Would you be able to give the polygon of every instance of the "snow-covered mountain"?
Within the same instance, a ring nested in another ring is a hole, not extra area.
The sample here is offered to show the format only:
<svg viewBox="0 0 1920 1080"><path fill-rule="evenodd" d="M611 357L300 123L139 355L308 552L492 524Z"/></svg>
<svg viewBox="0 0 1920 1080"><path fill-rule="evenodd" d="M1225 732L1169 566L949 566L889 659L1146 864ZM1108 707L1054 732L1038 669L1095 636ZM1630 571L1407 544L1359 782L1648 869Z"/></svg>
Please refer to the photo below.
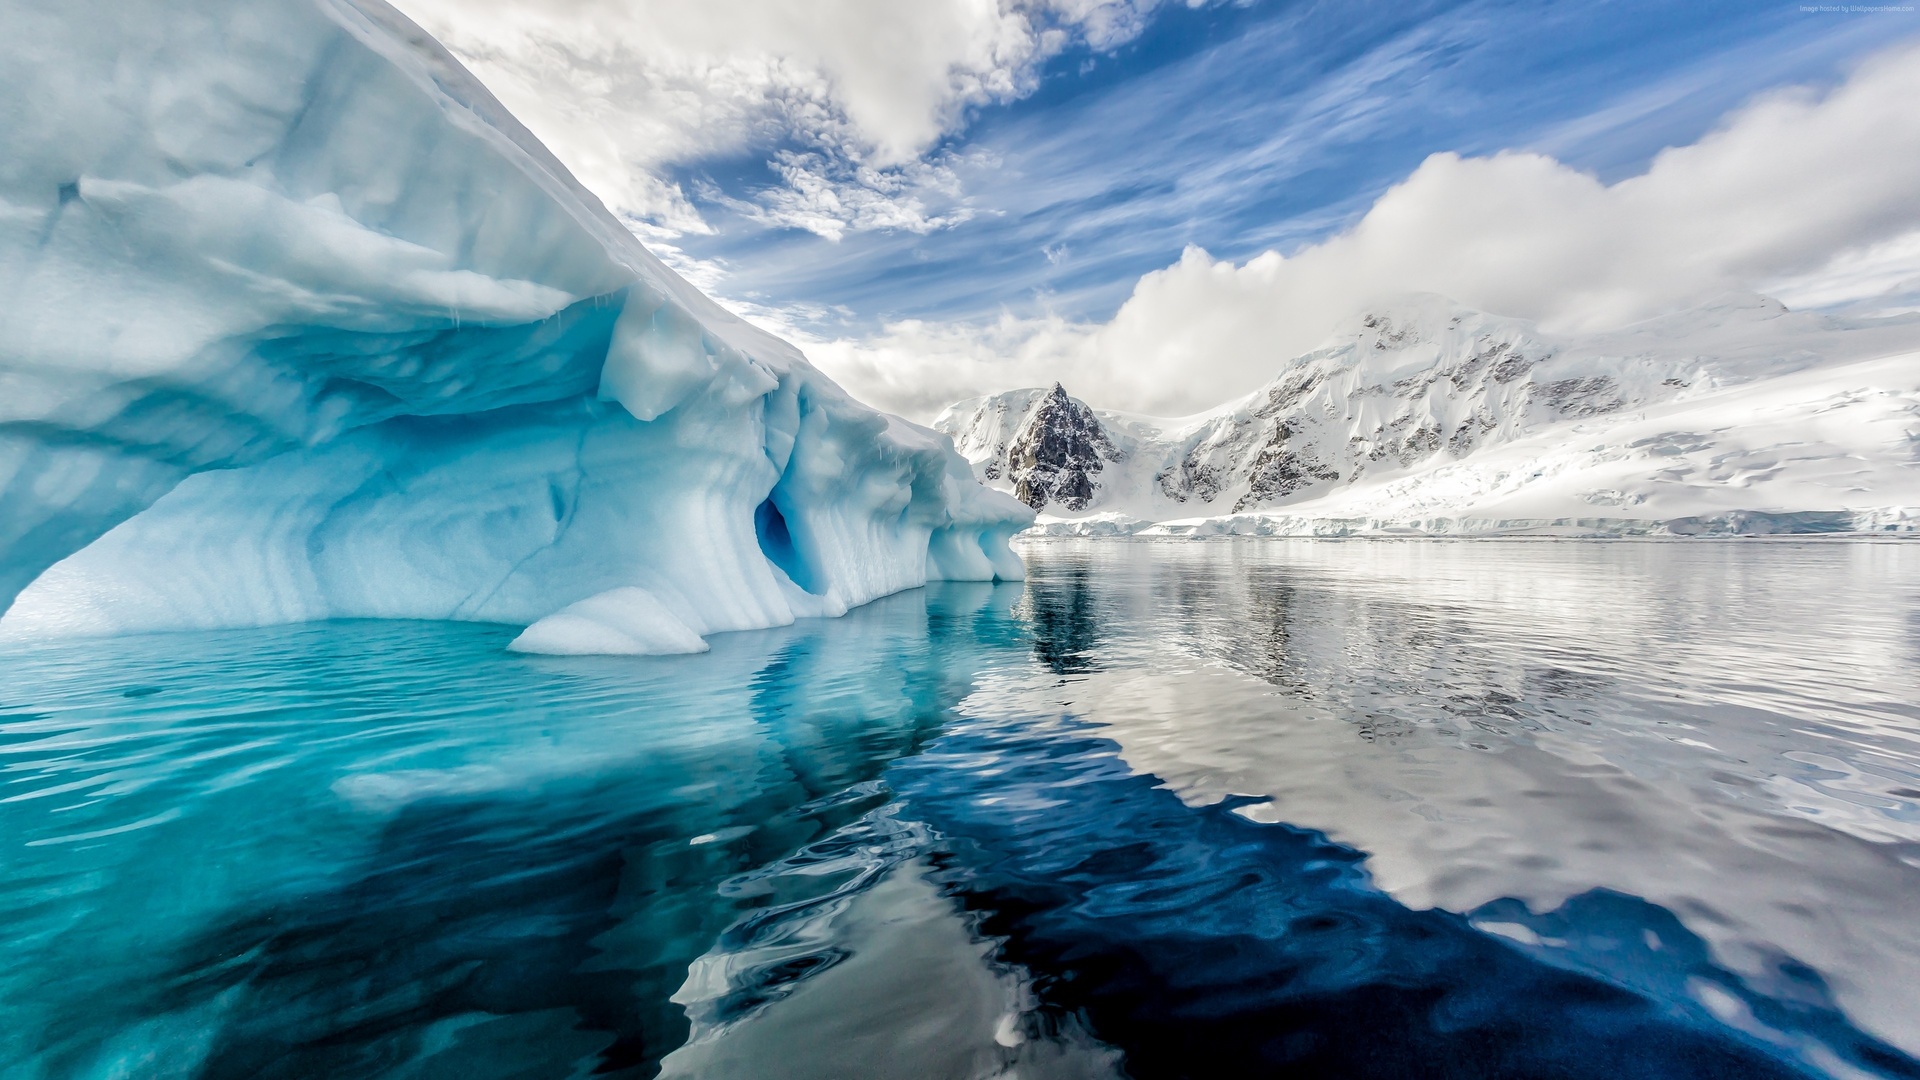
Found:
<svg viewBox="0 0 1920 1080"><path fill-rule="evenodd" d="M1022 573L1005 540L1032 517L1017 501L979 487L940 435L856 403L787 344L729 314L661 264L437 43L381 0L0 0L0 83L18 104L0 115L0 637L236 626L339 617L448 618L531 624L516 646L537 651L689 651L706 635L829 614L934 577L982 579Z"/></svg>
<svg viewBox="0 0 1920 1080"><path fill-rule="evenodd" d="M983 480L1043 510L1041 531L1058 533L1449 533L1566 532L1679 534L1920 529L1920 316L1854 321L1789 311L1765 297L1731 296L1701 308L1602 335L1550 335L1523 321L1493 316L1425 295L1406 297L1355 317L1321 349L1287 362L1266 387L1208 413L1178 420L1092 410L1061 388L1017 390L954 404L937 421Z"/></svg>

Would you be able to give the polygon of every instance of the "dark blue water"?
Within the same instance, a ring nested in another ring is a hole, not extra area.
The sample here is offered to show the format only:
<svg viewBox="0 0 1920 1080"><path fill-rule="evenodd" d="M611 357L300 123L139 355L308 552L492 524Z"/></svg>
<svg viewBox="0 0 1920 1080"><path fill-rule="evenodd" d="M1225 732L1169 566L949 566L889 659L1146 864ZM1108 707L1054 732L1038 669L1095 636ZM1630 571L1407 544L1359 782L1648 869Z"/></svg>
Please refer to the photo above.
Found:
<svg viewBox="0 0 1920 1080"><path fill-rule="evenodd" d="M716 637L712 654L674 658L528 658L503 651L512 630L474 625L350 623L34 646L0 656L0 1073L9 1077L509 1077L1920 1076L1920 549L1896 544L1300 543L1036 544L1025 586L941 585L784 630Z"/></svg>

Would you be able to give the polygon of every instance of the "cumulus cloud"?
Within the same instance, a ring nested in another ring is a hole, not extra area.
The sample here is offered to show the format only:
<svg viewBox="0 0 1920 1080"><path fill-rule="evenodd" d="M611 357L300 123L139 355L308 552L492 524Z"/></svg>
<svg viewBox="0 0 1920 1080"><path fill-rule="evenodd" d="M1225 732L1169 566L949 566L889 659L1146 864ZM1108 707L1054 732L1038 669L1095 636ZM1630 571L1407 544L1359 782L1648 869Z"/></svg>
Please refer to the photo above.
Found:
<svg viewBox="0 0 1920 1080"><path fill-rule="evenodd" d="M1159 0L733 0L398 0L401 8L449 47L589 187L617 212L678 233L708 230L686 190L664 178L674 166L761 151L781 183L760 194L751 215L768 224L805 228L834 239L851 229L884 228L925 232L966 218L952 172L933 150L973 106L1015 98L1033 89L1038 64L1076 40L1107 49L1137 34Z"/></svg>
<svg viewBox="0 0 1920 1080"><path fill-rule="evenodd" d="M1541 321L1548 329L1589 330L1618 326L1702 302L1730 290L1767 290L1793 303L1827 306L1908 297L1920 289L1920 47L1909 44L1874 57L1829 92L1795 88L1768 94L1732 114L1698 143L1661 152L1643 174L1608 184L1544 155L1511 151L1477 159L1436 153L1387 193L1350 229L1288 255L1270 251L1235 265L1191 247L1170 267L1145 275L1109 323L1074 323L1050 317L971 327L900 323L869 339L807 342L820 365L873 403L925 419L946 399L1057 380L1098 405L1169 415L1207 408L1271 379L1287 359L1319 345L1337 322L1384 296L1415 291L1442 293L1475 308Z"/></svg>

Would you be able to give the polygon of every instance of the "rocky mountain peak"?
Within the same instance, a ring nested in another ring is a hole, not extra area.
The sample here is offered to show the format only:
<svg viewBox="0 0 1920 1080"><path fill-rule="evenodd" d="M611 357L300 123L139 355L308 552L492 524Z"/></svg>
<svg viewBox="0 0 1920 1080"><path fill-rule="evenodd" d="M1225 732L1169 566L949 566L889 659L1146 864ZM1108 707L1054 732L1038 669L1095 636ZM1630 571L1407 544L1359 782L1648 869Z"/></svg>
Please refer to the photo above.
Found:
<svg viewBox="0 0 1920 1080"><path fill-rule="evenodd" d="M1069 511L1084 510L1092 499L1098 484L1094 478L1108 461L1119 461L1121 456L1090 407L1070 397L1061 384L1057 383L1036 403L1007 450L1008 477L1014 484L1014 495L1036 510L1055 502Z"/></svg>

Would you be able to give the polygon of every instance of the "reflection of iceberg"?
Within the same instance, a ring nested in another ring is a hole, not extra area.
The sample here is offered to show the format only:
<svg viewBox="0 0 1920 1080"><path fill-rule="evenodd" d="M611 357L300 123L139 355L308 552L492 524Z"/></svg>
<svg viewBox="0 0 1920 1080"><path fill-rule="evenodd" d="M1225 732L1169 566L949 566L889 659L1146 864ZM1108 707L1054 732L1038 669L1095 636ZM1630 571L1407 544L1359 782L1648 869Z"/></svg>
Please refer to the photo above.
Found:
<svg viewBox="0 0 1920 1080"><path fill-rule="evenodd" d="M1075 1025L1046 1025L1018 971L992 962L994 943L977 936L954 900L936 890L923 857L936 840L921 824L902 820L888 806L780 862L729 881L727 888L743 895L799 893L801 898L754 912L723 934L713 950L695 962L675 999L686 1005L693 1024L688 1043L663 1060L661 1076L725 1080L778 1075L793 1080L857 1076L885 1080L942 1076L961 1080L1018 1077L1034 1080L1114 1080L1118 1055L1095 1044Z"/></svg>
<svg viewBox="0 0 1920 1080"><path fill-rule="evenodd" d="M52 645L17 649L0 659L7 686L31 685L58 738L16 753L14 795L119 785L119 791L54 814L43 797L0 804L4 835L29 842L80 832L111 834L93 843L18 848L0 890L0 934L15 961L0 972L0 1075L144 1075L261 1076L645 1075L688 1035L688 1014L671 999L694 963L761 901L718 886L852 834L887 793L884 769L934 736L995 654L1019 647L1007 613L1018 587L947 583L883 599L840 618L718 638L701 660L498 657L499 629L445 624L341 623L183 636L131 636L75 651ZM879 902L912 901L938 938L923 947L997 1006L1010 980L986 968L957 915L909 879L888 877L901 854L846 848L856 893L892 880ZM121 678L150 691L151 714L128 722ZM175 816L136 833L119 829L165 807ZM835 932L871 927L869 902ZM891 943L855 936L855 952Z"/></svg>
<svg viewBox="0 0 1920 1080"><path fill-rule="evenodd" d="M35 107L0 115L0 282L9 297L0 330L0 597L10 635L249 625L351 615L531 622L600 595L526 646L651 652L690 648L694 636L832 613L934 577L980 579L1020 574L1004 538L1029 520L1023 507L978 487L942 437L854 403L786 344L729 315L658 262L444 51L380 0L172 0L137 7L85 1L50 13L22 0L0 0L14 31L0 48L0 84L35 88Z"/></svg>

